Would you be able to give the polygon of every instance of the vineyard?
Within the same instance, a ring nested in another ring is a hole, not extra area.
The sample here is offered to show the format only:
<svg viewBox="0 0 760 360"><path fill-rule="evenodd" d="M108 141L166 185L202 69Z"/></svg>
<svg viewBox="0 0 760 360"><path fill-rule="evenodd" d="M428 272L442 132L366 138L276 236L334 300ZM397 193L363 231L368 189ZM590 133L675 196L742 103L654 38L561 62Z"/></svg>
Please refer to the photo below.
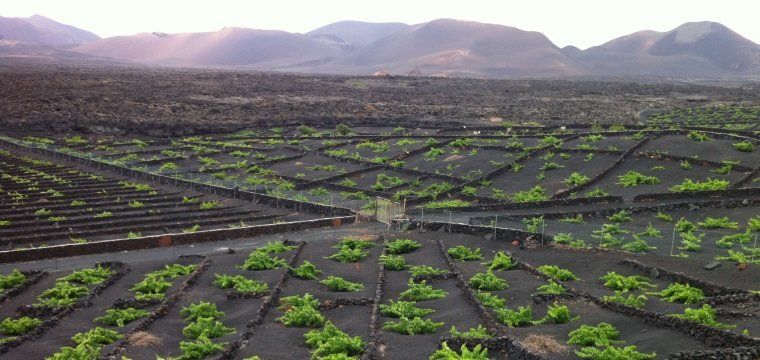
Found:
<svg viewBox="0 0 760 360"><path fill-rule="evenodd" d="M5 132L0 141L0 323L0 357L40 359L562 359L757 359L760 351L760 247L760 176L755 109L710 108L653 115L647 125L628 126L507 124L477 127L312 127L252 128L229 133L171 137L121 137L76 133L53 136L37 133ZM388 218L376 213L378 204L399 206L402 216ZM731 113L731 126L709 126Z"/></svg>

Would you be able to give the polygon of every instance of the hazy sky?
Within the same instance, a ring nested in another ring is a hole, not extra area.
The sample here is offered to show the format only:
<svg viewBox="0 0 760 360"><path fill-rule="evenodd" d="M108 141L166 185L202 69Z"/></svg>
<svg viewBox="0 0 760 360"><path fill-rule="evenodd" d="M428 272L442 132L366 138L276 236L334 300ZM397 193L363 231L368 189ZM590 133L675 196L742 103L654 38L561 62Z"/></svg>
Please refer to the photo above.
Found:
<svg viewBox="0 0 760 360"><path fill-rule="evenodd" d="M0 0L0 15L24 17L37 14L92 31L103 37L157 31L170 33L179 32L214 31L226 26L234 26L304 32L332 22L349 19L376 22L401 22L412 24L424 22L438 18L452 18L510 25L526 30L542 31L558 46L573 45L586 48L635 31L646 29L662 31L669 30L685 22L707 20L720 22L753 41L760 44L760 3L756 0L721 0L717 1L697 0L567 0L377 0L373 1L315 0L204 0Z"/></svg>

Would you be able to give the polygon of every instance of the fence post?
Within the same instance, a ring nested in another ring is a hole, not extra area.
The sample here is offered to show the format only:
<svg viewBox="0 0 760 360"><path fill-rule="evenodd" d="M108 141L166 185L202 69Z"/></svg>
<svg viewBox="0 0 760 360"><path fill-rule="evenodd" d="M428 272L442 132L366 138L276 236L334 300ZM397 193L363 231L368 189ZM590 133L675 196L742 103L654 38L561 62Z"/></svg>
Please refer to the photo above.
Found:
<svg viewBox="0 0 760 360"><path fill-rule="evenodd" d="M452 212L453 211L449 210L449 234L451 233L452 223Z"/></svg>
<svg viewBox="0 0 760 360"><path fill-rule="evenodd" d="M672 239L671 243L670 256L673 256L673 254L675 238L676 227L674 226L672 234Z"/></svg>
<svg viewBox="0 0 760 360"><path fill-rule="evenodd" d="M498 215L499 214L495 215L495 219L493 225L493 240L496 240L496 229L498 221Z"/></svg>
<svg viewBox="0 0 760 360"><path fill-rule="evenodd" d="M421 209L421 213L420 228L422 231L424 228L424 205Z"/></svg>

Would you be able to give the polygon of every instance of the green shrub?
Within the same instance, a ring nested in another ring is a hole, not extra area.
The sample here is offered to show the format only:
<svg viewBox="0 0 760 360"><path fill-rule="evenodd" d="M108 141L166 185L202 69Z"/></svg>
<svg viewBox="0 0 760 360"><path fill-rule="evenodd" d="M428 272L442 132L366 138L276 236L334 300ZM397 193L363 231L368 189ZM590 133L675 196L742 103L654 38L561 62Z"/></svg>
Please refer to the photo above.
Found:
<svg viewBox="0 0 760 360"><path fill-rule="evenodd" d="M65 281L77 283L90 285L95 284L99 284L106 280L111 274L111 269L104 267L99 266L92 268L84 269L72 272L72 273L64 277L58 279L55 281Z"/></svg>
<svg viewBox="0 0 760 360"><path fill-rule="evenodd" d="M563 183L567 185L567 186L576 187L582 185L586 183L590 180L589 177L578 172L572 172L568 177L563 180Z"/></svg>
<svg viewBox="0 0 760 360"><path fill-rule="evenodd" d="M569 338L567 343L572 345L589 346L610 346L615 343L620 334L618 330L613 325L602 322L596 326L582 325L568 334Z"/></svg>
<svg viewBox="0 0 760 360"><path fill-rule="evenodd" d="M336 261L344 263L348 263L357 262L369 255L369 252L364 251L360 248L340 247L338 252L326 258Z"/></svg>
<svg viewBox="0 0 760 360"><path fill-rule="evenodd" d="M5 318L0 324L0 334L8 336L16 336L25 334L39 326L43 322L40 319L24 316L17 319Z"/></svg>
<svg viewBox="0 0 760 360"><path fill-rule="evenodd" d="M573 317L570 312L566 305L560 305L556 303L548 305L547 313L545 317L539 320L533 322L533 324L543 324L549 322L557 324L562 324L567 323L578 318L577 316Z"/></svg>
<svg viewBox="0 0 760 360"><path fill-rule="evenodd" d="M287 265L285 260L275 256L275 257L270 256L267 252L257 250L250 253L246 259L244 263L240 268L245 270L249 270L258 271L272 269Z"/></svg>
<svg viewBox="0 0 760 360"><path fill-rule="evenodd" d="M563 142L563 140L554 136L550 135L544 137L538 141L539 145L543 147L556 147L554 148L561 146Z"/></svg>
<svg viewBox="0 0 760 360"><path fill-rule="evenodd" d="M673 220L672 216L668 214L664 213L658 211L658 213L654 216L657 218L663 221L668 222L672 222Z"/></svg>
<svg viewBox="0 0 760 360"><path fill-rule="evenodd" d="M458 199L453 199L449 200L445 200L439 201L429 202L423 206L427 209L446 209L453 208L470 206L471 204L470 202Z"/></svg>
<svg viewBox="0 0 760 360"><path fill-rule="evenodd" d="M543 265L539 266L537 270L541 273L545 275L553 278L557 280L564 281L576 280L579 278L570 271L566 269L562 269L555 265Z"/></svg>
<svg viewBox="0 0 760 360"><path fill-rule="evenodd" d="M223 350L226 344L227 343L216 344L206 337L202 336L192 341L181 341L179 346L182 354L177 360L197 360L204 359Z"/></svg>
<svg viewBox="0 0 760 360"><path fill-rule="evenodd" d="M417 277L418 276L438 276L447 273L445 270L436 268L426 265L419 265L415 266L409 266L409 273L413 276Z"/></svg>
<svg viewBox="0 0 760 360"><path fill-rule="evenodd" d="M418 242L410 239L398 239L385 244L386 252L390 254L403 254L411 252L423 246Z"/></svg>
<svg viewBox="0 0 760 360"><path fill-rule="evenodd" d="M748 223L747 228L748 231L756 232L760 232L760 215L756 215L755 217L748 219Z"/></svg>
<svg viewBox="0 0 760 360"><path fill-rule="evenodd" d="M133 286L130 290L135 292L135 299L140 300L153 300L157 299L159 300L164 298L164 292L171 287L171 283L165 280L162 276L154 274L150 274L144 278L144 279Z"/></svg>
<svg viewBox="0 0 760 360"><path fill-rule="evenodd" d="M681 245L677 248L681 250L697 252L701 250L701 245L702 239L706 234L701 234L698 236L693 233L689 232L679 233L681 240Z"/></svg>
<svg viewBox="0 0 760 360"><path fill-rule="evenodd" d="M662 233L659 229L654 227L651 223L648 223L646 230L636 234L636 235L640 236L655 237L662 237Z"/></svg>
<svg viewBox="0 0 760 360"><path fill-rule="evenodd" d="M475 294L477 299L486 307L491 308L503 308L506 303L506 299L501 298L494 294L489 292L477 290Z"/></svg>
<svg viewBox="0 0 760 360"><path fill-rule="evenodd" d="M128 323L141 318L148 316L149 312L139 309L135 309L130 307L125 309L107 309L104 316L98 317L93 321L99 322L105 325L123 327Z"/></svg>
<svg viewBox="0 0 760 360"><path fill-rule="evenodd" d="M378 258L383 265L386 270L393 271L403 271L406 267L406 263L404 257L400 255L382 255Z"/></svg>
<svg viewBox="0 0 760 360"><path fill-rule="evenodd" d="M326 285L329 289L333 291L346 292L353 292L362 290L364 287L364 285L360 283L354 283L346 280L340 277L334 276L329 276L325 279L320 281L321 284Z"/></svg>
<svg viewBox="0 0 760 360"><path fill-rule="evenodd" d="M672 192L691 192L710 191L723 190L727 188L729 184L729 180L715 179L708 178L707 180L701 182L699 181L693 181L690 179L685 179L681 184L675 185L668 189Z"/></svg>
<svg viewBox="0 0 760 360"><path fill-rule="evenodd" d="M469 261L482 260L483 258L480 248L477 248L473 250L464 246L460 245L453 248L448 248L447 252L454 260L461 261Z"/></svg>
<svg viewBox="0 0 760 360"><path fill-rule="evenodd" d="M683 314L675 314L670 316L705 325L722 329L731 329L737 327L734 325L730 325L722 324L716 321L716 312L709 304L705 304L700 308L695 309L693 308L685 308Z"/></svg>
<svg viewBox="0 0 760 360"><path fill-rule="evenodd" d="M473 276L469 281L469 286L475 289L489 291L494 291L503 290L509 287L506 281L493 274L492 270L488 269L486 273L478 273Z"/></svg>
<svg viewBox="0 0 760 360"><path fill-rule="evenodd" d="M46 358L46 360L69 360L76 359L76 360L83 359L81 360L98 359L100 356L102 347L98 346L94 346L89 344L81 344L74 347L65 346L51 356Z"/></svg>
<svg viewBox="0 0 760 360"><path fill-rule="evenodd" d="M319 305L319 301L310 294L308 293L302 295L296 295L284 297L280 299L281 306L278 308L281 310L287 310L292 307L315 307L315 308Z"/></svg>
<svg viewBox="0 0 760 360"><path fill-rule="evenodd" d="M657 356L655 352L647 354L636 351L637 347L635 346L627 346L623 348L619 348L614 346L608 346L602 349L591 347L585 347L578 351L575 351L576 356L583 359L602 360L618 360L622 359L631 360L640 360L653 359Z"/></svg>
<svg viewBox="0 0 760 360"><path fill-rule="evenodd" d="M736 143L732 144L734 148L735 149L742 152L750 152L754 151L755 147L752 142L746 140Z"/></svg>
<svg viewBox="0 0 760 360"><path fill-rule="evenodd" d="M237 293L246 294L259 294L267 291L269 288L267 284L263 282L246 278L245 276L239 275L235 275L215 274L215 279L214 284L220 288L225 289L233 288Z"/></svg>
<svg viewBox="0 0 760 360"><path fill-rule="evenodd" d="M311 330L304 335L306 344L312 349L312 359L354 358L362 354L364 349L365 343L359 336L351 337L347 334L336 327L328 320L322 330Z"/></svg>
<svg viewBox="0 0 760 360"><path fill-rule="evenodd" d="M704 300L704 295L701 289L693 287L688 284L672 283L666 288L659 292L651 292L647 294L656 295L663 298L663 300L670 302L676 302L686 304L698 303Z"/></svg>
<svg viewBox="0 0 760 360"><path fill-rule="evenodd" d="M614 296L603 296L602 299L605 302L612 302L617 303L636 308L642 308L646 305L647 297L642 294L637 296L629 293L627 297L623 295L623 292L619 291L615 291Z"/></svg>
<svg viewBox="0 0 760 360"><path fill-rule="evenodd" d="M298 247L294 245L287 245L282 241L276 241L272 242L269 242L264 246L257 248L256 251L270 254L277 253L281 253L290 251L294 250Z"/></svg>
<svg viewBox="0 0 760 360"><path fill-rule="evenodd" d="M537 293L545 295L561 295L566 293L567 291L564 286L553 281L554 280L549 280L547 284L542 285L537 288Z"/></svg>
<svg viewBox="0 0 760 360"><path fill-rule="evenodd" d="M509 327L515 327L533 324L533 319L532 310L530 306L526 306L524 307L519 307L517 311L510 309L495 309L494 311L496 315L498 320L503 324Z"/></svg>
<svg viewBox="0 0 760 360"><path fill-rule="evenodd" d="M364 239L348 237L345 237L337 244L332 248L340 249L344 248L353 249L365 249L373 247L376 244L370 240Z"/></svg>
<svg viewBox="0 0 760 360"><path fill-rule="evenodd" d="M180 314L185 321L194 321L203 318L221 319L225 316L224 312L219 311L215 303L200 301L201 302L189 304L181 310Z"/></svg>
<svg viewBox="0 0 760 360"><path fill-rule="evenodd" d="M580 224L584 223L583 215L581 214L576 214L576 216L572 217L564 217L559 220L561 222L573 224Z"/></svg>
<svg viewBox="0 0 760 360"><path fill-rule="evenodd" d="M694 141L701 142L712 140L710 138L707 134L697 131L690 131L686 136Z"/></svg>
<svg viewBox="0 0 760 360"><path fill-rule="evenodd" d="M626 276L618 274L615 272L609 272L604 276L599 279L604 281L604 286L613 290L625 292L639 290L654 287L654 285L645 277L633 275L634 276Z"/></svg>
<svg viewBox="0 0 760 360"><path fill-rule="evenodd" d="M194 321L185 326L182 332L185 337L193 339L197 339L201 337L210 338L218 338L235 332L235 329L230 327L225 326L222 322L212 317L197 317Z"/></svg>
<svg viewBox="0 0 760 360"><path fill-rule="evenodd" d="M717 240L716 243L719 247L730 248L736 243L746 244L750 242L753 238L752 234L748 228L745 232L736 234L726 235Z"/></svg>
<svg viewBox="0 0 760 360"><path fill-rule="evenodd" d="M413 335L432 334L438 331L438 329L445 323L441 322L435 322L430 319L425 319L418 317L411 318L401 317L398 322L387 322L383 324L383 329L388 330L407 335Z"/></svg>
<svg viewBox="0 0 760 360"><path fill-rule="evenodd" d="M477 328L471 328L467 331L463 332L458 331L455 326L451 326L450 333L451 337L456 339L475 340L488 339L492 337L488 330L484 327L482 325L478 325Z"/></svg>
<svg viewBox="0 0 760 360"><path fill-rule="evenodd" d="M398 297L402 300L417 301L424 301L437 299L446 297L448 293L444 290L440 289L436 289L426 283L426 279L416 284L412 279L408 279L408 289L401 293Z"/></svg>
<svg viewBox="0 0 760 360"><path fill-rule="evenodd" d="M488 263L483 264L487 266L488 270L508 270L513 268L517 266L517 265L510 256L503 252L499 250L494 256L493 260Z"/></svg>
<svg viewBox="0 0 760 360"><path fill-rule="evenodd" d="M703 221L698 223L699 226L705 229L733 229L735 230L739 228L738 222L734 222L730 221L728 217L724 217L718 218L706 217Z"/></svg>
<svg viewBox="0 0 760 360"><path fill-rule="evenodd" d="M680 218L676 223L675 226L676 230L680 233L690 233L694 231L698 228L695 224L689 221L684 218Z"/></svg>
<svg viewBox="0 0 760 360"><path fill-rule="evenodd" d="M276 320L285 326L292 327L321 327L327 319L317 310L318 300L314 299L312 295L307 293L302 296L294 295L296 296L282 297L281 302L282 306L279 308L285 310L285 314Z"/></svg>
<svg viewBox="0 0 760 360"><path fill-rule="evenodd" d="M629 242L622 245L621 248L626 251L634 253L644 253L656 249L656 247L650 245L644 240L636 237L638 236L634 234L635 240Z"/></svg>
<svg viewBox="0 0 760 360"><path fill-rule="evenodd" d="M62 308L67 307L73 304L81 298L89 294L89 289L85 286L75 285L66 281L57 281L55 286L42 292L37 298L38 302L34 305L39 306L45 306L55 308Z"/></svg>
<svg viewBox="0 0 760 360"><path fill-rule="evenodd" d="M0 275L0 292L17 286L25 282L27 277L17 269L13 269L11 273L7 275Z"/></svg>
<svg viewBox="0 0 760 360"><path fill-rule="evenodd" d="M113 330L97 327L86 332L80 333L75 334L71 339L76 343L80 345L82 344L97 345L107 345L122 338L124 336Z"/></svg>
<svg viewBox="0 0 760 360"><path fill-rule="evenodd" d="M546 189L537 184L536 186L528 190L516 192L509 197L510 200L514 202L519 203L535 202L544 201L549 199L549 197L546 193Z"/></svg>
<svg viewBox="0 0 760 360"><path fill-rule="evenodd" d="M459 352L448 347L447 343L443 342L440 349L436 350L429 358L431 360L489 360L487 349L482 347L482 345L478 344L471 351L465 343L461 345Z"/></svg>
<svg viewBox="0 0 760 360"><path fill-rule="evenodd" d="M638 172L632 171L628 171L625 175L618 176L618 180L617 184L626 187L633 187L644 184L647 185L659 184L661 182L660 179L655 176L647 176Z"/></svg>
<svg viewBox="0 0 760 360"><path fill-rule="evenodd" d="M317 269L312 263L308 261L304 261L300 266L296 268L292 268L291 271L295 277L306 280L312 280L317 279L319 275L322 271Z"/></svg>
<svg viewBox="0 0 760 360"><path fill-rule="evenodd" d="M627 211L623 210L622 210L606 218L609 220L616 223L628 222L632 220L631 216L630 215Z"/></svg>
<svg viewBox="0 0 760 360"><path fill-rule="evenodd" d="M600 197L609 196L609 193L597 187L597 188L586 193L586 197Z"/></svg>
<svg viewBox="0 0 760 360"><path fill-rule="evenodd" d="M553 236L553 242L557 244L566 245L570 244L574 239L572 234L570 233L558 233Z"/></svg>
<svg viewBox="0 0 760 360"><path fill-rule="evenodd" d="M535 233L539 233L541 232L541 228L544 223L544 219L542 215L539 217L526 218L521 221L526 225L526 231L528 232Z"/></svg>
<svg viewBox="0 0 760 360"><path fill-rule="evenodd" d="M404 317L408 318L423 317L434 312L433 309L415 307L416 303L411 301L398 301L390 300L388 304L380 304L379 307L380 311L384 316L396 318Z"/></svg>

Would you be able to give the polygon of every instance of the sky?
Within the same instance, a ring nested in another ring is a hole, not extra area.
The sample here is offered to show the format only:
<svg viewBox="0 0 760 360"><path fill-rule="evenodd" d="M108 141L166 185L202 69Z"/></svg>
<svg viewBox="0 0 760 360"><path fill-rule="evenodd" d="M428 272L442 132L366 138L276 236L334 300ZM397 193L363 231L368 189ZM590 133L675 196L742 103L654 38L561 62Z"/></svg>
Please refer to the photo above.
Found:
<svg viewBox="0 0 760 360"><path fill-rule="evenodd" d="M380 1L344 0L205 0L1 0L0 5L0 16L23 17L38 14L91 31L103 37L158 31L167 33L213 31L229 26L235 26L262 29L274 29L303 33L335 21L354 20L377 22L400 22L415 24L439 18L450 18L508 25L527 30L544 32L557 46L574 45L584 49L639 30L667 31L685 22L706 20L720 22L752 41L760 44L760 24L757 19L760 9L760 2L756 0L608 0L604 1L594 0L387 0Z"/></svg>

